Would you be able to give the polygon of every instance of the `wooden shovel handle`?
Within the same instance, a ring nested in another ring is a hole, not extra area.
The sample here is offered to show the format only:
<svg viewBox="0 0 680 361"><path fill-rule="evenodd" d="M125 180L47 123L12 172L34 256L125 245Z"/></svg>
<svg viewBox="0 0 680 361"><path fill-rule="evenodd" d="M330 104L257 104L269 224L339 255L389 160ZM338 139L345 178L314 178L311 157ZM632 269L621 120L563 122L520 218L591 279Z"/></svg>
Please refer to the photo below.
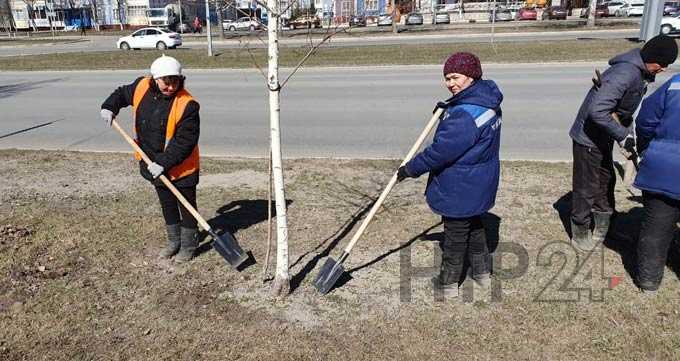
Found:
<svg viewBox="0 0 680 361"><path fill-rule="evenodd" d="M176 188L165 175L161 174L159 178L163 183L175 196L180 202L192 215L198 222L205 231L212 231L210 226L197 211ZM142 158L147 165L153 163L134 140L124 131L114 119L112 122L112 127L118 131L122 136Z"/></svg>
<svg viewBox="0 0 680 361"><path fill-rule="evenodd" d="M355 244L364 232L379 208L380 208L387 196L397 182L397 174L396 170L394 174L376 202L347 246L344 251L346 254L350 253ZM400 166L405 165L415 154L419 149L429 134L436 124L444 109L442 108L438 108L404 159Z"/></svg>

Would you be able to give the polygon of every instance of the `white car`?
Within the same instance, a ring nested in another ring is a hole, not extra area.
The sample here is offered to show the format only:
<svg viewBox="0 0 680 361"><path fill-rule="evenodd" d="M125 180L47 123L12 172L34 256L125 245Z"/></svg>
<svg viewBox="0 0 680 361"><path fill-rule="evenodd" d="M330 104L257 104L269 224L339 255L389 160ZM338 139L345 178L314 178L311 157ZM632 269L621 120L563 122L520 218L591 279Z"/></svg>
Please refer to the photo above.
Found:
<svg viewBox="0 0 680 361"><path fill-rule="evenodd" d="M222 25L224 30L234 31L239 30L245 30L254 31L261 28L263 26L259 22L249 17L242 17L235 21L229 20L223 22Z"/></svg>
<svg viewBox="0 0 680 361"><path fill-rule="evenodd" d="M117 42L117 48L124 50L134 49L155 48L161 50L169 48L175 48L183 44L180 34L171 31L167 29L154 27L150 27L148 28L143 28L127 36L119 38Z"/></svg>
<svg viewBox="0 0 680 361"><path fill-rule="evenodd" d="M662 18L660 30L661 34L665 34L666 35L672 33L680 32L680 14L676 15Z"/></svg>
<svg viewBox="0 0 680 361"><path fill-rule="evenodd" d="M627 2L621 1L609 1L609 2L602 4L607 6L608 8L608 12L610 16L614 16L615 13L616 15L616 11L620 9Z"/></svg>
<svg viewBox="0 0 680 361"><path fill-rule="evenodd" d="M618 17L642 16L644 11L644 3L627 3L622 5L619 9L615 11L615 15Z"/></svg>

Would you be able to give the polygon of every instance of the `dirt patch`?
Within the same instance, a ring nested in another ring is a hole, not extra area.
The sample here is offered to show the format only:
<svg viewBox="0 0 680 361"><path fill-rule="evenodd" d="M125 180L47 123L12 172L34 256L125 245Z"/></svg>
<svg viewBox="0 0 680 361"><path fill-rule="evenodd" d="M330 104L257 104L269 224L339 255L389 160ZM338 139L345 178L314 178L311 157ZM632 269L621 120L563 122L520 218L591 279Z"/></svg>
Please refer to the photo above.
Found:
<svg viewBox="0 0 680 361"><path fill-rule="evenodd" d="M466 280L461 286L461 297L446 301L433 291L430 279L437 271L442 225L423 200L425 178L399 183L345 264L346 275L329 295L320 296L311 283L328 255L337 258L397 165L398 161L300 160L284 161L289 225L291 294L282 300L270 297L272 270L263 276L267 233L266 160L206 159L204 180L198 195L199 210L218 229L230 229L243 247L251 251L257 264L235 273L213 249L209 238L202 234L197 259L183 266L155 258L164 241L164 226L153 190L136 176L134 165L122 166L134 181L112 193L84 187L62 199L58 183L51 183L51 191L40 191L24 180L2 190L4 199L12 199L11 207L0 207L0 217L11 235L24 228L19 247L0 247L0 356L8 360L132 359L136 360L193 359L285 360L454 359L502 360L529 359L679 359L680 319L677 294L680 257L673 251L660 294L652 299L641 297L630 279L642 205L624 189L617 189L618 211L614 230L603 248L586 258L569 246L564 219L569 203L571 163L504 162L497 204L485 218L490 246L496 248L494 288L484 292ZM70 184L78 184L79 168L97 172L108 166L111 155L79 153L1 151L0 174L36 173L47 179L61 173ZM59 158L78 159L77 165Z"/></svg>

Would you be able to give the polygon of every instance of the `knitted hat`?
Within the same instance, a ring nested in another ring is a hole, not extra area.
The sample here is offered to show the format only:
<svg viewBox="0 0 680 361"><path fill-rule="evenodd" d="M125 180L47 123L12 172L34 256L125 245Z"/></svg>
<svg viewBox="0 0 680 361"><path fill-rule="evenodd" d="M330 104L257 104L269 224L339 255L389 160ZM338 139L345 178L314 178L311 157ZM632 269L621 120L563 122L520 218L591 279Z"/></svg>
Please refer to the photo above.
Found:
<svg viewBox="0 0 680 361"><path fill-rule="evenodd" d="M474 79L480 79L482 76L482 69L478 57L473 54L465 52L458 52L451 55L445 62L443 70L444 76L451 73L457 73L465 75Z"/></svg>
<svg viewBox="0 0 680 361"><path fill-rule="evenodd" d="M674 39L666 35L657 35L645 43L640 52L644 63L656 63L664 67L666 67L671 64L677 59L678 53L678 47Z"/></svg>

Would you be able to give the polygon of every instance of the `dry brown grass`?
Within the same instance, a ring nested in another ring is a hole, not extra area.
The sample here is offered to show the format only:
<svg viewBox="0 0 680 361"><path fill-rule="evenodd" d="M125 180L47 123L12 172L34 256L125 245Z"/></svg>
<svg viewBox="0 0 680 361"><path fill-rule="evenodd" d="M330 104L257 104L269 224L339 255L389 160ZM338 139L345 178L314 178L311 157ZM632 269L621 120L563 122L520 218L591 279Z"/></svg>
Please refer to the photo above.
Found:
<svg viewBox="0 0 680 361"><path fill-rule="evenodd" d="M415 267L433 267L433 251L442 228L423 200L424 179L404 181L394 191L346 264L352 277L325 297L318 294L311 284L327 252L336 257L358 224L351 217L361 211L386 183L397 161L290 160L285 163L288 188L292 275L297 286L288 298L279 300L268 298L268 285L260 280L266 234L266 160L206 159L204 175L206 186L199 189L199 209L218 226L237 230L236 237L261 262L237 274L205 242L197 259L182 268L154 257L164 238L162 221L153 190L138 176L129 155L0 150L0 228L0 243L0 357L4 360L311 360L438 359L519 360L680 359L677 258L673 258L676 271L669 269L658 297L645 298L638 294L624 265L628 265L639 222L640 205L617 189L619 216L616 233L603 252L604 269L589 261L592 277L581 271L571 285L604 292L604 301L574 300L575 293L556 289L567 273L559 273L559 257L549 266L539 266L539 254L546 245L566 254L569 271L575 258L566 242L567 238L559 215L570 187L570 163L504 162L498 202L487 221L499 224L499 242L521 245L528 253L527 271L517 278L502 281L502 297L494 300L477 290L472 298L443 302L434 298L428 278L414 278L411 302L400 301L400 245L407 242ZM557 279L543 296L563 302L538 302L537 296L555 274ZM621 284L608 291L607 283L610 276L623 276ZM504 257L504 269L516 263L512 256ZM96 182L100 187L90 188L85 182ZM38 179L42 187L30 186Z"/></svg>

